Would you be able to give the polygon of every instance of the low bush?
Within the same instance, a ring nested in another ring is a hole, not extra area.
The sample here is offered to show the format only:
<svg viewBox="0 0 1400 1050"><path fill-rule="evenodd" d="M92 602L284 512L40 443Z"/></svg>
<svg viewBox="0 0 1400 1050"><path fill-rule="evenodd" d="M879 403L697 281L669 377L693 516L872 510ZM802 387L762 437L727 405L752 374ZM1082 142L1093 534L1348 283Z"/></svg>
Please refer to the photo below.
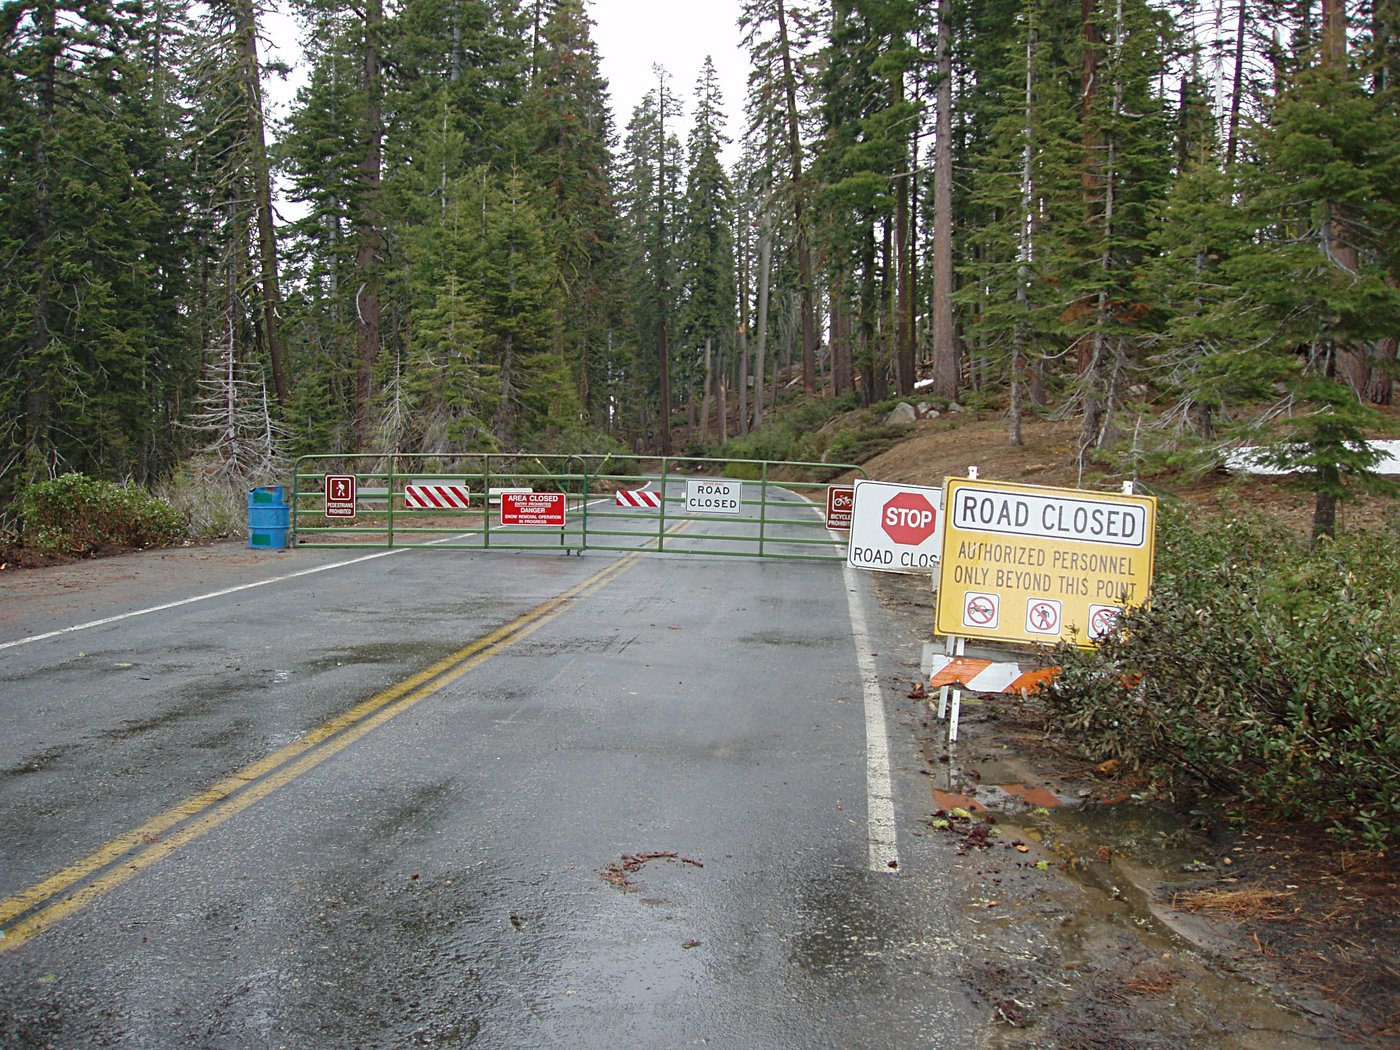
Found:
<svg viewBox="0 0 1400 1050"><path fill-rule="evenodd" d="M18 508L23 544L27 548L63 555L88 555L107 547L145 548L172 545L186 536L188 520L169 503L137 487L93 479L75 472L30 486L19 495Z"/></svg>
<svg viewBox="0 0 1400 1050"><path fill-rule="evenodd" d="M1159 528L1158 563L1150 606L1127 613L1120 633L1091 651L1063 647L1056 655L1064 671L1044 696L1061 731L1093 759L1115 758L1145 774L1152 793L1179 798L1237 799L1287 818L1324 823L1341 836L1377 849L1400 840L1400 652L1400 609L1392 599L1400 580L1400 548L1394 529L1361 532L1309 549L1305 542L1245 518L1203 529L1198 515L1163 511Z"/></svg>

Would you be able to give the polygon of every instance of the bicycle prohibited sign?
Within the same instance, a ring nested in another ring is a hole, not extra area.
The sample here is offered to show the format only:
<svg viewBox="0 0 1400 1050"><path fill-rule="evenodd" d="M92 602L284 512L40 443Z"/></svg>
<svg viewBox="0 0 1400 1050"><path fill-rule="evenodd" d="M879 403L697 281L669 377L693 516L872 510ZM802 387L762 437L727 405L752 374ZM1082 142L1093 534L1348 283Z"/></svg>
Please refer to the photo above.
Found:
<svg viewBox="0 0 1400 1050"><path fill-rule="evenodd" d="M1090 639L1101 639L1111 634L1116 630L1123 612L1122 607L1095 605L1089 605L1090 613L1088 631Z"/></svg>

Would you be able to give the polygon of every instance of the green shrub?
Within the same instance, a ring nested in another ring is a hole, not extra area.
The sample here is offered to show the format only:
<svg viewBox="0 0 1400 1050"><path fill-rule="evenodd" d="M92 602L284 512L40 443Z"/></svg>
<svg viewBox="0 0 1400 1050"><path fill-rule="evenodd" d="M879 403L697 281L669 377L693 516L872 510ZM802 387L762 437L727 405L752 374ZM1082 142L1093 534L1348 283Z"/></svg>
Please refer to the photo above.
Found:
<svg viewBox="0 0 1400 1050"><path fill-rule="evenodd" d="M1113 757L1145 772L1158 793L1238 798L1287 818L1327 824L1336 832L1377 849L1400 839L1400 655L1395 648L1400 615L1391 597L1400 581L1400 548L1393 529L1353 535L1310 551L1305 542L1243 519L1203 529L1199 517L1164 510L1151 606L1125 615L1122 633L1090 651L1062 647L1057 655L1064 672L1044 695L1062 731L1094 759Z"/></svg>
<svg viewBox="0 0 1400 1050"><path fill-rule="evenodd" d="M61 554L89 554L108 546L141 548L172 545L186 536L187 520L172 505L138 488L94 479L75 472L28 487L19 497L19 511L25 547Z"/></svg>
<svg viewBox="0 0 1400 1050"><path fill-rule="evenodd" d="M860 464L887 450L908 437L911 428L906 425L880 424L857 430L843 430L836 434L828 445L825 458L828 462Z"/></svg>

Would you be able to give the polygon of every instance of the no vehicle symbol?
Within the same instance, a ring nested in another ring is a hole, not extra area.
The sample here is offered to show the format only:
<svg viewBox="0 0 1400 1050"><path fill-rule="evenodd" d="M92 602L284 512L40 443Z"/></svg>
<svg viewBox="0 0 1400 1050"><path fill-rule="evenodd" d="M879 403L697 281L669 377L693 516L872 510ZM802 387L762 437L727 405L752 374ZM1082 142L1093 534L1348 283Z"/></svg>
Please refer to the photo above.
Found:
<svg viewBox="0 0 1400 1050"><path fill-rule="evenodd" d="M1060 602L1047 599L1033 599L1027 602L1026 630L1030 633L1056 635L1060 634L1061 614Z"/></svg>
<svg viewBox="0 0 1400 1050"><path fill-rule="evenodd" d="M977 628L994 629L998 626L1000 599L998 595L978 593L970 593L965 596L963 621L965 626Z"/></svg>

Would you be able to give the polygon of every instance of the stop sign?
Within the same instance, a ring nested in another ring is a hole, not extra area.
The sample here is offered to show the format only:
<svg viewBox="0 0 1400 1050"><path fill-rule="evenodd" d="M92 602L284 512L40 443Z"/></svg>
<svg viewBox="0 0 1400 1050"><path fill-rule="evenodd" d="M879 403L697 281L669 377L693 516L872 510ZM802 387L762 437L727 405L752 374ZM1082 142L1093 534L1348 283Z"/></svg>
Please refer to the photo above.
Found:
<svg viewBox="0 0 1400 1050"><path fill-rule="evenodd" d="M922 494L915 492L899 492L885 503L880 515L880 524L883 531L897 544L916 546L928 539L935 531L937 514L935 509Z"/></svg>

